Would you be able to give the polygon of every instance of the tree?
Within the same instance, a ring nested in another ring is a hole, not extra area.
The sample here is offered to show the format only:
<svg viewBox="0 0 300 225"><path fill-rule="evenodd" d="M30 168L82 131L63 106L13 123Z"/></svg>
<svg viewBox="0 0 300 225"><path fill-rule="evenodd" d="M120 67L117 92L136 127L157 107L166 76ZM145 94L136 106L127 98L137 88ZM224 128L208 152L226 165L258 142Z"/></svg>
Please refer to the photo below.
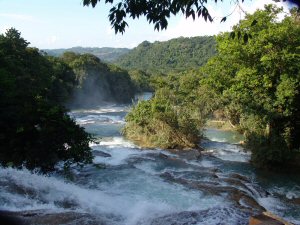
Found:
<svg viewBox="0 0 300 225"><path fill-rule="evenodd" d="M282 21L278 22L277 17L283 10L271 5L267 5L264 10L257 10L253 15L249 15L232 29L236 34L246 32L252 37L247 44L242 38L233 40L229 37L228 33L218 35L217 40L217 45L218 55L214 58L204 67L203 72L209 77L204 81L222 97L227 116L234 124L239 125L241 129L245 132L249 147L253 149L252 157L255 162L261 165L274 165L282 163L289 159L295 150L299 149L300 145L299 137L300 69L300 53L299 49L300 43L300 24L295 11L292 11L290 16L285 17ZM255 26L250 25L255 19L257 22Z"/></svg>
<svg viewBox="0 0 300 225"><path fill-rule="evenodd" d="M197 71L193 71L182 74L159 77L156 83L156 89L154 97L147 101L141 101L130 111L126 117L126 124L123 130L123 134L129 139L145 147L156 147L174 149L172 148L182 149L197 148L199 141L201 137L206 117L209 112L208 106L211 98L207 96L199 86L200 80L204 78Z"/></svg>
<svg viewBox="0 0 300 225"><path fill-rule="evenodd" d="M92 155L89 143L93 138L88 134L71 119L62 105L63 100L69 93L74 83L75 76L67 65L57 59L54 59L42 56L37 49L28 47L28 42L24 40L16 29L11 28L4 35L0 35L0 128L0 162L3 166L12 165L16 167L24 166L30 169L39 168L44 172L53 170L55 165L60 161L64 162L66 166L72 163L86 163L92 161Z"/></svg>
<svg viewBox="0 0 300 225"><path fill-rule="evenodd" d="M207 9L207 0L159 0L161 1L153 0L142 0L138 1L134 0L120 0L116 1L112 0L105 0L105 4L106 3L116 4L110 9L109 16L109 20L116 33L120 32L124 33L126 25L129 26L125 20L127 15L133 19L138 18L141 16L145 16L148 22L154 24L154 29L160 30L166 29L168 25L168 20L171 15L176 15L181 13L187 17L191 17L195 20L196 17L201 17L206 21L212 22L214 19ZM83 0L83 5L86 6L92 5L94 8L100 0ZM238 4L245 1L243 0L234 0L235 3ZM214 0L215 4L219 0ZM221 20L225 21L226 17Z"/></svg>

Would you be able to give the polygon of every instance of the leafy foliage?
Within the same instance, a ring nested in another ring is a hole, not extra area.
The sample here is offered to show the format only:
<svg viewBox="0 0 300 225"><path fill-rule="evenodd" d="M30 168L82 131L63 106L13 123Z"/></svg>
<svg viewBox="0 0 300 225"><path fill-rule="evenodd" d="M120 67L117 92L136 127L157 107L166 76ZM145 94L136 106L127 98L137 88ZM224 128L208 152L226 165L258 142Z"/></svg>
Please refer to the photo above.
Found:
<svg viewBox="0 0 300 225"><path fill-rule="evenodd" d="M0 124L1 128L0 133L0 162L4 165L25 166L31 169L35 168L39 168L44 172L52 170L57 162L62 161L67 165L74 163L84 163L91 162L92 156L88 143L93 139L69 117L61 104L69 97L72 87L75 82L75 76L70 67L60 60L46 57L39 54L38 49L28 47L28 42L23 39L18 31L12 28L3 35L0 35L0 108Z"/></svg>
<svg viewBox="0 0 300 225"><path fill-rule="evenodd" d="M210 111L207 99L208 98L208 92L204 93L199 86L200 81L203 77L193 71L189 73L178 75L170 75L167 77L160 77L156 82L156 90L155 95L151 100L139 102L128 114L126 118L126 124L123 132L126 137L142 146L150 147L171 148L177 148L181 149L190 148L197 148L201 135L205 120Z"/></svg>
<svg viewBox="0 0 300 225"><path fill-rule="evenodd" d="M153 88L151 84L151 75L141 70L130 70L128 72L137 92L149 92L153 91Z"/></svg>
<svg viewBox="0 0 300 225"><path fill-rule="evenodd" d="M232 31L236 33L246 33L251 34L252 38L246 41L241 39L231 39L227 33L222 34L217 37L217 44L218 54L201 70L209 76L205 81L222 99L226 116L233 124L237 125L244 131L248 141L248 145L253 151L253 161L260 166L275 165L287 161L300 146L299 122L300 86L300 53L299 49L300 43L300 25L295 11L279 22L277 17L283 10L269 4L264 10L258 10L252 15L247 15ZM256 20L255 26L250 25Z"/></svg>
<svg viewBox="0 0 300 225"><path fill-rule="evenodd" d="M141 70L151 74L163 73L167 74L171 72L180 72L192 69L196 69L205 64L208 60L211 57L216 54L215 47L215 41L213 37L205 36L204 37L180 38L173 39L165 42L156 42L152 43L145 41L128 53L129 54L124 55L114 62L122 68L130 70Z"/></svg>
<svg viewBox="0 0 300 225"><path fill-rule="evenodd" d="M293 158L299 158L294 155L299 155L300 143L300 66L300 24L297 12L292 9L291 14L280 21L277 17L283 10L272 5L267 5L265 9L256 11L253 15L249 15L232 29L234 33L240 38L232 38L229 33L223 33L217 36L217 54L209 60L207 64L199 70L193 70L166 77L157 77L154 81L156 92L155 96L149 103L139 103L127 117L128 123L125 128L125 134L128 138L155 146L171 147L188 146L174 140L177 134L169 132L174 130L185 137L190 134L194 137L197 132L201 134L201 128L205 119L209 117L217 110L219 114L228 119L230 123L246 135L246 144L252 151L252 162L259 167L273 167L283 166L290 161L292 165L300 165ZM149 48L150 43L143 43L143 47ZM244 34L252 37L245 41ZM193 143L192 139L186 139ZM179 121L184 121L183 125Z"/></svg>

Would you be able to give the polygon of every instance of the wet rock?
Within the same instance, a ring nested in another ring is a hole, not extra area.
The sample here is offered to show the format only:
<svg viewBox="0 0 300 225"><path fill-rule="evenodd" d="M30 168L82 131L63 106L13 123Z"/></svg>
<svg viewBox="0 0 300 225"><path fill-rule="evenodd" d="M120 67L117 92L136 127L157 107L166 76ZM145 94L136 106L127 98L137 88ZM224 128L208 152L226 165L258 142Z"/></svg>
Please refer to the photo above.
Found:
<svg viewBox="0 0 300 225"><path fill-rule="evenodd" d="M69 211L70 212L48 212L44 210L34 210L30 211L12 212L7 211L5 212L1 212L1 218L5 216L7 218L13 222L18 222L16 223L11 223L11 225L104 225L105 223L98 218L93 217L89 214Z"/></svg>
<svg viewBox="0 0 300 225"><path fill-rule="evenodd" d="M300 198L293 198L289 200L291 203L295 204L300 205Z"/></svg>
<svg viewBox="0 0 300 225"><path fill-rule="evenodd" d="M247 225L251 212L246 210L241 210L230 207L225 208L213 208L205 210L199 211L186 211L172 214L160 217L155 219L150 222L151 225L188 225L203 224L207 225L214 224L226 225L229 224L233 225L236 224L243 225Z"/></svg>
<svg viewBox="0 0 300 225"><path fill-rule="evenodd" d="M188 160L197 160L201 158L201 151L198 149L181 150L175 149L170 149L172 150L168 150L172 153L177 155L181 158Z"/></svg>
<svg viewBox="0 0 300 225"><path fill-rule="evenodd" d="M100 163L94 163L96 164L92 164L98 169L106 169L107 168L106 164Z"/></svg>
<svg viewBox="0 0 300 225"><path fill-rule="evenodd" d="M226 182L232 185L234 185L240 187L250 193L251 193L252 196L259 197L266 197L270 195L270 194L261 187L258 185L254 183L248 178L245 176L239 174L233 173L235 174L230 174L230 178L228 178L222 179Z"/></svg>
<svg viewBox="0 0 300 225"><path fill-rule="evenodd" d="M150 161L154 161L154 160L141 157L131 157L133 158L126 159L126 162L130 165L134 166L136 164L140 164Z"/></svg>
<svg viewBox="0 0 300 225"><path fill-rule="evenodd" d="M249 220L249 225L292 225L292 224L273 214L269 212L265 212L259 215L251 216Z"/></svg>
<svg viewBox="0 0 300 225"><path fill-rule="evenodd" d="M236 179L249 183L251 182L251 180L245 176L235 173L233 173L229 175L231 176L229 177Z"/></svg>
<svg viewBox="0 0 300 225"><path fill-rule="evenodd" d="M168 156L162 153L159 153L155 158L156 162L161 164L162 165L166 168L182 169L193 168L198 169L198 167L193 165L189 164L185 161L183 159L177 158L174 156Z"/></svg>
<svg viewBox="0 0 300 225"><path fill-rule="evenodd" d="M220 178L220 180L221 180L227 184L243 191L246 191L250 195L254 197L263 197L252 187L253 188L249 187L252 185L249 183L245 184L241 181L237 179L227 178Z"/></svg>
<svg viewBox="0 0 300 225"><path fill-rule="evenodd" d="M65 200L55 201L54 200L54 204L60 207L61 208L67 209L69 210L76 209L77 206L78 208L78 203L73 199L63 199Z"/></svg>
<svg viewBox="0 0 300 225"><path fill-rule="evenodd" d="M98 150L94 150L93 153L94 156L106 157L110 157L112 156L108 153Z"/></svg>
<svg viewBox="0 0 300 225"><path fill-rule="evenodd" d="M13 180L9 178L5 180L4 180L0 183L1 189L5 189L7 191L11 193L17 194L25 196L28 196L28 198L35 198L37 194L37 193L33 186L27 187L28 186L23 186L20 184L18 184Z"/></svg>
<svg viewBox="0 0 300 225"><path fill-rule="evenodd" d="M169 158L166 154L160 153L158 155L159 158L164 159L168 159Z"/></svg>
<svg viewBox="0 0 300 225"><path fill-rule="evenodd" d="M218 178L218 176L211 170L207 168L202 168L196 171L178 171L172 172L172 175L176 177L177 179L178 177L183 178L189 180L206 180L206 181L210 180L214 180Z"/></svg>
<svg viewBox="0 0 300 225"><path fill-rule="evenodd" d="M163 178L167 181L174 183L180 184L188 188L198 190L206 194L220 196L227 195L227 197L236 207L249 210L253 213L259 213L265 211L265 209L257 203L257 202L253 197L248 195L248 193L234 186L225 186L221 183L217 181L200 181L188 180L181 177L176 177L168 172L163 173L159 176Z"/></svg>

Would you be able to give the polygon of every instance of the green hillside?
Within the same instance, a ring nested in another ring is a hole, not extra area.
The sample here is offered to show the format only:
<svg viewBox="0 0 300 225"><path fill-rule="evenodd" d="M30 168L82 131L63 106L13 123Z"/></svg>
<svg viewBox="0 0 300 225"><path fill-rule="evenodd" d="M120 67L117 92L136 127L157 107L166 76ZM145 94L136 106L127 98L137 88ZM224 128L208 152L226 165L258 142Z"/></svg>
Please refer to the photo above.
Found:
<svg viewBox="0 0 300 225"><path fill-rule="evenodd" d="M122 68L130 70L135 69L141 70L145 71L149 73L165 73L183 71L189 69L198 68L206 63L211 56L215 55L216 51L216 43L213 36L204 36L200 37L183 38L182 37L163 42L159 42L157 41L153 43L146 41L143 42L131 51L118 59L114 62Z"/></svg>
<svg viewBox="0 0 300 225"><path fill-rule="evenodd" d="M85 54L87 53L95 55L103 61L109 62L114 61L121 56L129 52L131 50L127 48L115 48L105 47L101 48L93 47L71 47L73 48L63 49L44 49L43 51L47 53L49 55L58 57L59 56L63 55L64 52L74 52L78 54Z"/></svg>

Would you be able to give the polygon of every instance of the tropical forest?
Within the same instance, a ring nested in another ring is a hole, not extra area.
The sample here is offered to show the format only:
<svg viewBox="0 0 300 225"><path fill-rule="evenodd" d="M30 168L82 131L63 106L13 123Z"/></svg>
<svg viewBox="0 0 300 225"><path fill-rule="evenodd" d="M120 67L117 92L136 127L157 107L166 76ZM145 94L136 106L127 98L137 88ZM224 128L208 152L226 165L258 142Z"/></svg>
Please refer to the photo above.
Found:
<svg viewBox="0 0 300 225"><path fill-rule="evenodd" d="M90 47L38 48L32 45L18 26L8 28L0 34L0 224L26 225L30 224L51 225L85 224L98 225L209 225L225 224L240 225L300 224L300 7L290 7L287 11L278 5L278 0L250 13L246 13L230 30L211 35L172 38L168 40L150 41L146 39L133 47ZM213 21L207 1L135 1L127 0L111 6L108 19L115 33L126 35L128 27L126 16L136 19L143 15L157 32L168 28L168 18L179 13L209 22ZM97 9L99 0L83 0L81 4ZM232 13L220 19L222 24L231 17ZM243 7L244 1L234 1L237 7ZM119 1L105 1L105 6ZM8 15L0 12L0 18ZM216 7L222 1L215 1Z"/></svg>

